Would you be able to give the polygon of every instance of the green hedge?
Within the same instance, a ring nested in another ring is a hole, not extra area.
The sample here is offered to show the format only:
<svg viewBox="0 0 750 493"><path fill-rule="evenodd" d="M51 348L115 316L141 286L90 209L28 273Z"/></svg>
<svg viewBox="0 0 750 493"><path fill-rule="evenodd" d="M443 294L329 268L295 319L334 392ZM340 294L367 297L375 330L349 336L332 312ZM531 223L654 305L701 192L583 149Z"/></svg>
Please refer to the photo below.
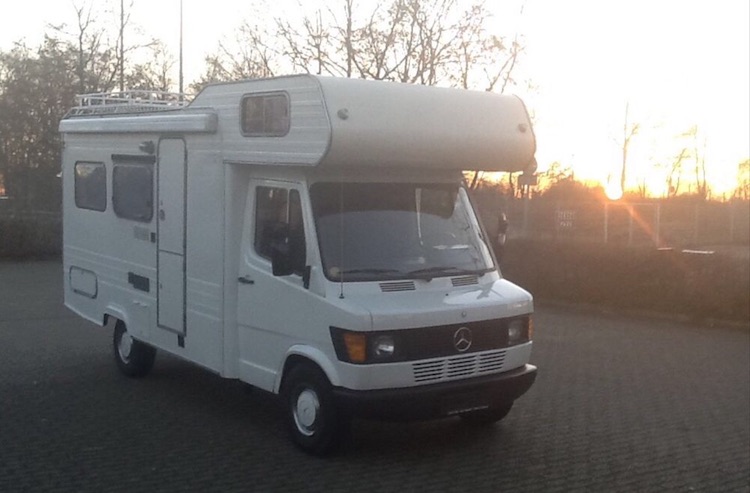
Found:
<svg viewBox="0 0 750 493"><path fill-rule="evenodd" d="M508 243L501 265L504 275L528 290L540 300L553 300L625 309L661 312L693 318L726 320L747 323L750 318L750 269L747 260L714 254L697 254L671 250L639 249L587 243L522 240L513 240Z"/></svg>
<svg viewBox="0 0 750 493"><path fill-rule="evenodd" d="M57 214L41 215L4 215L0 216L0 258L36 258L60 255L62 247L62 225L61 218Z"/></svg>
<svg viewBox="0 0 750 493"><path fill-rule="evenodd" d="M505 277L527 289L539 300L552 300L616 308L659 312L704 319L717 319L747 323L750 318L750 264L745 260L716 254L710 255L690 254L679 251L662 251L650 248L639 249L584 242L515 239L508 242L501 265ZM62 225L60 216L52 215L0 216L0 258L35 258L61 255Z"/></svg>

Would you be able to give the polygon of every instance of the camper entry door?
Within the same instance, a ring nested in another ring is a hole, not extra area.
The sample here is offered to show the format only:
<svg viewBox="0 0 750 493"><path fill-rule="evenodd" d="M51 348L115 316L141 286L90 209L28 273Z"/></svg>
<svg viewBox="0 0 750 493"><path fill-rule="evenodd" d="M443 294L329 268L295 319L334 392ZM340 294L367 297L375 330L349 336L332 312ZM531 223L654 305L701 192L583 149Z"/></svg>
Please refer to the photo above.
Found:
<svg viewBox="0 0 750 493"><path fill-rule="evenodd" d="M158 150L157 177L158 188L157 251L157 272L158 296L157 321L158 327L181 334L185 334L185 278L186 274L185 263L186 199L186 158L185 143L183 139L170 138L160 140Z"/></svg>

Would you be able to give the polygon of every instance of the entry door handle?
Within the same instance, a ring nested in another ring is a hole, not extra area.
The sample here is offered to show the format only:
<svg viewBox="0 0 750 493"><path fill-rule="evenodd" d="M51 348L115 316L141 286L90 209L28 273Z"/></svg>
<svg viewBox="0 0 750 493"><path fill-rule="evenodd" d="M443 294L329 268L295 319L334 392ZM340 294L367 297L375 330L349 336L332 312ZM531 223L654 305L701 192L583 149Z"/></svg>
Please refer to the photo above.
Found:
<svg viewBox="0 0 750 493"><path fill-rule="evenodd" d="M254 284L254 280L252 279L248 276L240 276L242 277L238 277L238 282L242 284L250 284L250 285Z"/></svg>

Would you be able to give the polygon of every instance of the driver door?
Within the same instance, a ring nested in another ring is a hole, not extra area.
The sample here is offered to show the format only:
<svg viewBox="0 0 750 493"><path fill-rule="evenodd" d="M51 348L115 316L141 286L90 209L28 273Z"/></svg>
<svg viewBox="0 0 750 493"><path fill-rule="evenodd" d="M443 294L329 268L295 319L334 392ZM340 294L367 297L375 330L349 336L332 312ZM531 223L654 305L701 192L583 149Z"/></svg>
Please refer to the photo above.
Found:
<svg viewBox="0 0 750 493"><path fill-rule="evenodd" d="M304 189L298 184L255 179L249 188L246 208L238 276L238 305L237 312L240 361L240 373L244 380L263 389L272 390L277 372L288 347L308 335L309 309L311 305L310 293L304 285L303 277L307 260L308 240L303 203ZM274 249L281 246L291 249L295 267L291 275L273 276L271 260Z"/></svg>

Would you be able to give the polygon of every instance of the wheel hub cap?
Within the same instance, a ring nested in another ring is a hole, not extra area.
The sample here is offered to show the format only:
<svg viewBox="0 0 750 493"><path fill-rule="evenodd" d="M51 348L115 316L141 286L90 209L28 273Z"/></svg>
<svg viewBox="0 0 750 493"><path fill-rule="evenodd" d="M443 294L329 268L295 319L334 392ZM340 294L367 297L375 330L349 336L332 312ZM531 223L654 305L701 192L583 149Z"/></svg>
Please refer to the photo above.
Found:
<svg viewBox="0 0 750 493"><path fill-rule="evenodd" d="M126 331L122 336L119 342L118 349L121 359L126 362L128 361L129 357L132 347L133 340Z"/></svg>
<svg viewBox="0 0 750 493"><path fill-rule="evenodd" d="M299 431L306 436L310 436L314 434L315 430L315 424L318 416L320 405L318 397L314 391L308 389L301 392L297 398L293 412L295 423Z"/></svg>

